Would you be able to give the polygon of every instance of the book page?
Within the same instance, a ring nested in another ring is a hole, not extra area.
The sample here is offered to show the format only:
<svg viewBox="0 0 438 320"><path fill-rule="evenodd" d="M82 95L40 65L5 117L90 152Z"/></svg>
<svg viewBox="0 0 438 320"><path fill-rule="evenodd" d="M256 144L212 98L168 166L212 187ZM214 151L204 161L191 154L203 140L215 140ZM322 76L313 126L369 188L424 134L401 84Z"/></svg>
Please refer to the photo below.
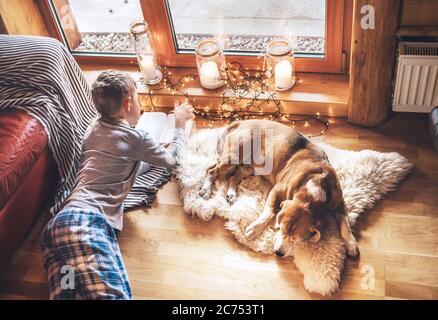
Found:
<svg viewBox="0 0 438 320"><path fill-rule="evenodd" d="M167 115L162 112L144 112L139 119L137 124L135 128L143 130L147 132L151 136L153 140L159 142L160 138L162 135L165 129L167 121Z"/></svg>
<svg viewBox="0 0 438 320"><path fill-rule="evenodd" d="M166 125L163 131L159 141L161 143L170 143L172 140L174 135L175 129L175 121L174 114L168 114L167 116ZM193 120L187 121L185 131L186 140L189 138L194 124Z"/></svg>
<svg viewBox="0 0 438 320"><path fill-rule="evenodd" d="M172 114L168 114L167 117L160 139L159 138L159 143L165 143L163 144L170 143L172 139L174 134L175 124L174 119L174 115Z"/></svg>
<svg viewBox="0 0 438 320"><path fill-rule="evenodd" d="M190 137L195 123L194 124L194 120L190 120L188 121L187 121L185 129L185 134L186 140L187 142Z"/></svg>

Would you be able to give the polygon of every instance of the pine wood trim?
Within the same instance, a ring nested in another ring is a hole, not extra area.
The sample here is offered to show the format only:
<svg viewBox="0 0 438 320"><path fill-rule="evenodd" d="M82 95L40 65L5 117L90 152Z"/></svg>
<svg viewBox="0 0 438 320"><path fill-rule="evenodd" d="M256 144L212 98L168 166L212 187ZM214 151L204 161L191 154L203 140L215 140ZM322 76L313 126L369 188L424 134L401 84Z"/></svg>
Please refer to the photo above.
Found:
<svg viewBox="0 0 438 320"><path fill-rule="evenodd" d="M348 76L341 74L333 74L299 73L300 81L291 90L283 92L279 92L277 98L282 101L282 111L296 114L309 115L318 114L335 117L347 117L348 85ZM196 99L196 106L207 108L211 110L217 109L222 100L222 95L228 87L224 87L214 90L203 89L197 79L185 84L184 91L192 97ZM162 108L172 106L175 99L183 102L186 98L180 93L173 94L167 90L166 89L153 91L153 96L155 107ZM102 71L113 67L113 65L105 65L90 64L86 65L82 65L82 69L88 82L92 84L96 78ZM197 70L193 68L169 68L172 74L171 78L175 81L184 75L191 74L196 74ZM139 80L139 75L135 66L120 67L120 69L132 75L134 79ZM147 94L150 88L148 86L138 85L138 92L144 99L149 100ZM269 111L272 106L265 106L264 110Z"/></svg>
<svg viewBox="0 0 438 320"><path fill-rule="evenodd" d="M74 50L82 41L82 37L77 25L76 21L71 8L69 0L53 0L54 5L59 16L65 36L71 50ZM68 21L68 24L63 23L62 21Z"/></svg>
<svg viewBox="0 0 438 320"><path fill-rule="evenodd" d="M353 0L345 0L344 6L344 10L343 43L343 48L342 50L345 55L345 61L343 61L344 73L348 73L350 65L351 53L351 42L352 32L353 10Z"/></svg>
<svg viewBox="0 0 438 320"><path fill-rule="evenodd" d="M49 0L40 0L42 1L37 1L37 5L46 25L46 27L50 36L57 39L62 42L64 42L64 40L61 32L58 28L56 21L56 18L50 7Z"/></svg>
<svg viewBox="0 0 438 320"><path fill-rule="evenodd" d="M47 36L49 35L43 18L38 10L37 5L38 1L32 0L20 0L8 1L2 0L0 3L0 13L3 32L8 34L23 35Z"/></svg>

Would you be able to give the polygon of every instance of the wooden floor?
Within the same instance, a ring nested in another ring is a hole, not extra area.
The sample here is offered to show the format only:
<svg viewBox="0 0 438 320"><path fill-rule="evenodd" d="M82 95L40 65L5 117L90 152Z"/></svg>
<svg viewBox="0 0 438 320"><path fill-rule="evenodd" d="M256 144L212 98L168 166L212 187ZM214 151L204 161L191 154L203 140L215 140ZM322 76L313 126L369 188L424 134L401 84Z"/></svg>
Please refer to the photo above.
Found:
<svg viewBox="0 0 438 320"><path fill-rule="evenodd" d="M416 170L393 192L373 210L363 216L358 225L358 235L361 257L355 261L348 260L342 278L341 289L330 299L438 299L438 155L434 152L428 131L426 115L397 115L383 126L375 129L368 129L352 126L342 119L332 119L331 126L323 139L337 147L353 150L368 149L400 152L415 164ZM303 284L303 277L294 265L292 258L283 259L254 253L238 244L224 228L224 221L218 218L208 223L189 217L184 213L178 193L176 184L173 180L161 189L152 208L132 212L125 215L125 227L120 236L120 244L136 299L323 299L320 295L306 293ZM42 267L40 249L40 232L49 215L43 215L32 229L26 240L0 278L0 299L47 299L46 275ZM375 273L375 287L368 290L363 285L363 273L372 269ZM312 126L301 130L307 132L321 130Z"/></svg>

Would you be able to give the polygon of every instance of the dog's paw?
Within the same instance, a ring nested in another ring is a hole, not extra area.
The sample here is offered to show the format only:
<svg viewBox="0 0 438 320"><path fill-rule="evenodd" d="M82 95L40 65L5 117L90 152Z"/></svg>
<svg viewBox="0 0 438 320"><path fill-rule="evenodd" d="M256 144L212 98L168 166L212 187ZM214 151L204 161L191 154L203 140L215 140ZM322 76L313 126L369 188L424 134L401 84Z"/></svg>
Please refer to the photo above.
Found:
<svg viewBox="0 0 438 320"><path fill-rule="evenodd" d="M210 188L203 186L199 191L199 196L201 196L204 200L208 200L211 196L211 188Z"/></svg>
<svg viewBox="0 0 438 320"><path fill-rule="evenodd" d="M351 258L356 258L359 254L359 249L356 241L348 241L350 242L345 242L346 250L347 255Z"/></svg>
<svg viewBox="0 0 438 320"><path fill-rule="evenodd" d="M226 196L227 201L231 204L234 204L236 202L237 198L237 194L236 190L232 189L228 189Z"/></svg>
<svg viewBox="0 0 438 320"><path fill-rule="evenodd" d="M308 292L320 294L324 296L328 296L336 292L339 288L339 281L335 274L330 273L322 275L317 273L315 274L309 273L311 274L306 274L306 270L303 270L304 276L304 287Z"/></svg>
<svg viewBox="0 0 438 320"><path fill-rule="evenodd" d="M259 236L263 231L265 227L265 225L263 224L261 224L257 221L255 221L252 223L246 228L245 233L245 237L250 240L252 240Z"/></svg>

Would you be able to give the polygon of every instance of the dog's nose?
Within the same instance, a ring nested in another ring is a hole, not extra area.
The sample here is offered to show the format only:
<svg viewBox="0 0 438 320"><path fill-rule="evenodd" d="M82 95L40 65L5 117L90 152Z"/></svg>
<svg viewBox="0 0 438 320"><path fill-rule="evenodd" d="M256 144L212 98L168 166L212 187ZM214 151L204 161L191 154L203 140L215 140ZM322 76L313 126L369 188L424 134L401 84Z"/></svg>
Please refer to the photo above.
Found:
<svg viewBox="0 0 438 320"><path fill-rule="evenodd" d="M275 253L277 256L282 257L284 256L284 253L278 250L276 250Z"/></svg>

